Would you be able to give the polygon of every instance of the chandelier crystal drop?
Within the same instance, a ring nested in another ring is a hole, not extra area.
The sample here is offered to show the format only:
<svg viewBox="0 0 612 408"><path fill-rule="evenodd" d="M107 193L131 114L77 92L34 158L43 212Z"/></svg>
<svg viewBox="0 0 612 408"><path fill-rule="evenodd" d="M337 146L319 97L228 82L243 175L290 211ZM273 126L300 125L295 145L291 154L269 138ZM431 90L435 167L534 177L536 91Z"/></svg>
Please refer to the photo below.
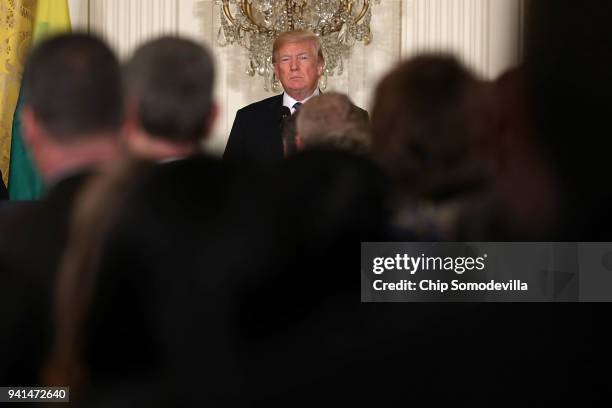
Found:
<svg viewBox="0 0 612 408"><path fill-rule="evenodd" d="M272 48L275 38L283 32L299 29L309 30L316 34L320 39L325 59L325 69L320 82L323 89L327 84L327 76L342 75L344 62L349 56L351 49L356 42L362 42L367 46L372 40L370 25L372 4L378 4L381 0L215 0L220 9L220 18L221 26L218 32L217 42L221 46L237 44L245 48L250 55L245 72L251 76L259 75L264 77L264 90L277 92L282 88L274 73L272 62Z"/></svg>

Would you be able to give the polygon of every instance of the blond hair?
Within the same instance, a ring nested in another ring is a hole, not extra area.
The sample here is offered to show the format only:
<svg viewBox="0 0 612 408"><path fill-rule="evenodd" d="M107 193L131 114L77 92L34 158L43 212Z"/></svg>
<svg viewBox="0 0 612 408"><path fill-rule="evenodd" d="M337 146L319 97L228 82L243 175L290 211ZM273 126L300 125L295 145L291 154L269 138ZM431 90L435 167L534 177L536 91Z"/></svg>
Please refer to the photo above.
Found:
<svg viewBox="0 0 612 408"><path fill-rule="evenodd" d="M280 48L286 44L304 42L311 42L315 48L315 53L318 57L319 61L324 62L324 58L320 40L318 36L312 32L307 30L292 30L294 31L283 32L274 40L273 47L272 62L275 63L277 59L277 54Z"/></svg>

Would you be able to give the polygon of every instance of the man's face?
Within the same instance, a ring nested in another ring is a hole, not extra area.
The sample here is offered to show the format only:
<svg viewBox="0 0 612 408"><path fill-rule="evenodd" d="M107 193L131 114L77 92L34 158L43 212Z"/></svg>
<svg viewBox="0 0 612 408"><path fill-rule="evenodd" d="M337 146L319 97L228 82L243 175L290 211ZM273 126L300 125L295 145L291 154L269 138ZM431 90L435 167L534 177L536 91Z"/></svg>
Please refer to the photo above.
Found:
<svg viewBox="0 0 612 408"><path fill-rule="evenodd" d="M323 63L319 59L315 52L315 46L309 41L288 43L280 47L277 53L274 67L276 75L282 83L284 89L290 96L299 101L304 99L309 96L315 91L318 81L323 69Z"/></svg>

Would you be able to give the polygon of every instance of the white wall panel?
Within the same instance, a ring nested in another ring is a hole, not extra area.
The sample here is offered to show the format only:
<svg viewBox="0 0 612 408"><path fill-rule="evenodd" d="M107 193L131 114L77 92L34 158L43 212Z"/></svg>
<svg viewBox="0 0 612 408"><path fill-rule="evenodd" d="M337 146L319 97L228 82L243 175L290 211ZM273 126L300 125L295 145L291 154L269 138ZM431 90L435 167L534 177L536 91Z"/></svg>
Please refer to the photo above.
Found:
<svg viewBox="0 0 612 408"><path fill-rule="evenodd" d="M179 0L89 0L89 26L91 31L97 33L106 39L122 58L127 56L138 45L150 38L165 34L177 34L179 25Z"/></svg>
<svg viewBox="0 0 612 408"><path fill-rule="evenodd" d="M87 31L89 28L89 0L68 0L72 29L76 31Z"/></svg>
<svg viewBox="0 0 612 408"><path fill-rule="evenodd" d="M402 57L408 57L425 52L451 52L458 55L467 65L485 77L493 78L509 67L518 62L520 51L520 33L522 29L521 21L523 0L404 0L405 10L402 16Z"/></svg>

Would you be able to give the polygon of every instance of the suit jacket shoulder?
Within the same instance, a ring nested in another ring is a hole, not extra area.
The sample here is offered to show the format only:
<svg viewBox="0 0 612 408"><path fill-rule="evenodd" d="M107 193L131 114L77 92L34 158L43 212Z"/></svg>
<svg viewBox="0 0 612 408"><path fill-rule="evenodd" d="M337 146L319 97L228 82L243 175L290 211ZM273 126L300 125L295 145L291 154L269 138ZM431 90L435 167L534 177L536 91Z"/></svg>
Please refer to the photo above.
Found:
<svg viewBox="0 0 612 408"><path fill-rule="evenodd" d="M250 104L238 110L238 112L243 114L254 113L262 113L274 109L275 114L282 104L283 98L283 94L279 94Z"/></svg>
<svg viewBox="0 0 612 408"><path fill-rule="evenodd" d="M88 174L79 174L63 180L50 189L41 201L16 203L14 208L6 208L7 212L0 217L0 331L2 335L0 353L0 361L4 361L0 369L0 383L5 383L9 380L18 383L32 383L37 381L38 370L49 352L52 341L52 317L55 282L58 267L68 239L73 204L79 192L87 180ZM19 306L20 313L14 313L15 305Z"/></svg>
<svg viewBox="0 0 612 408"><path fill-rule="evenodd" d="M282 105L282 94L273 96L246 106L238 110L229 137L224 154L224 159L242 163L265 163L283 158L283 151L280 127L280 109Z"/></svg>

